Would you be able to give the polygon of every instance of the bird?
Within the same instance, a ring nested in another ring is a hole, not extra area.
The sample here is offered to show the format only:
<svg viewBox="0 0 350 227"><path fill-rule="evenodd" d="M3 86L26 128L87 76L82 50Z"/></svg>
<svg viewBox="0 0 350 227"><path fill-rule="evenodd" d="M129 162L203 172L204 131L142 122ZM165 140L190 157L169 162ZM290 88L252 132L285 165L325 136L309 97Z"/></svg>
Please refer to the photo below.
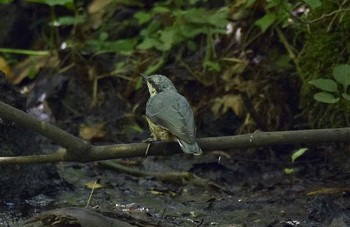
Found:
<svg viewBox="0 0 350 227"><path fill-rule="evenodd" d="M170 79L163 75L156 74L148 76L141 75L147 84L147 85L150 96L146 104L146 118L153 138L149 138L147 142L158 141L171 141L176 140L179 144L181 149L184 153L196 155L201 155L202 151L196 141L196 127L192 109L186 98L179 93Z"/></svg>

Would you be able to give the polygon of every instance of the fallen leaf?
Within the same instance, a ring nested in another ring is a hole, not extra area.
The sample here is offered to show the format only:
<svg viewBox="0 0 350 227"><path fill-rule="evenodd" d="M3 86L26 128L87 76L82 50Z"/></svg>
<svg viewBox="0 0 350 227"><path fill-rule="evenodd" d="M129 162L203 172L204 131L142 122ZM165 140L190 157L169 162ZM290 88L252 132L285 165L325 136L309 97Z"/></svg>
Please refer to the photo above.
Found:
<svg viewBox="0 0 350 227"><path fill-rule="evenodd" d="M82 124L79 129L79 135L82 139L90 141L90 140L94 139L98 139L102 138L106 136L106 133L104 129L105 125L105 123L95 123L97 124L89 125Z"/></svg>
<svg viewBox="0 0 350 227"><path fill-rule="evenodd" d="M84 185L89 189L96 189L103 188L103 185L99 183L98 183L95 181L92 181L88 182Z"/></svg>
<svg viewBox="0 0 350 227"><path fill-rule="evenodd" d="M235 95L229 94L221 97L216 98L213 105L211 109L214 114L216 118L226 113L227 111L232 110L237 116L242 117L244 116L245 112L245 107L242 99L240 95Z"/></svg>
<svg viewBox="0 0 350 227"><path fill-rule="evenodd" d="M40 69L41 68L45 67L46 68L57 68L59 65L60 61L56 53L54 53L50 56L30 56L21 62L16 65L13 69L12 73L10 77L13 84L19 84L22 80L31 75L36 75L36 74Z"/></svg>
<svg viewBox="0 0 350 227"><path fill-rule="evenodd" d="M7 61L4 58L0 56L0 72L1 70L4 74L5 73L6 78L11 81L11 76L10 78L11 73L11 70L8 64L7 65Z"/></svg>

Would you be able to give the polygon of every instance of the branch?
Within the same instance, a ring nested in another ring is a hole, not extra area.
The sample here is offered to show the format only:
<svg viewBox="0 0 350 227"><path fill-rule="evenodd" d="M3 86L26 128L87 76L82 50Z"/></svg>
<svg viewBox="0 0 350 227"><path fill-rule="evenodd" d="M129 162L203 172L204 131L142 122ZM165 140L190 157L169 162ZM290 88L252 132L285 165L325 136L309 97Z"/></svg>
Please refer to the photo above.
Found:
<svg viewBox="0 0 350 227"><path fill-rule="evenodd" d="M72 155L84 152L84 151L89 149L91 145L87 142L79 138L74 136L63 130L47 122L41 121L28 114L5 103L0 101L0 117L9 121L15 122L16 124L21 126L25 128L31 129L48 138L60 145L64 147L68 150L71 151Z"/></svg>
<svg viewBox="0 0 350 227"><path fill-rule="evenodd" d="M0 165L7 164L21 164L38 163L66 161L85 162L89 162L101 160L136 157L143 157L147 148L147 143L142 143L120 144L113 145L95 146L54 126L49 123L40 121L22 111L12 107L0 101L0 118L15 122L16 124L36 131L67 149L64 151L59 151L52 154L10 157L0 157ZM336 129L324 129L274 132L258 132L250 134L233 136L202 138L196 140L203 151L228 150L250 148L275 145L288 144L312 144L342 142L348 142L350 137L350 128L340 128ZM177 142L156 142L151 144L148 155L170 155L182 152Z"/></svg>

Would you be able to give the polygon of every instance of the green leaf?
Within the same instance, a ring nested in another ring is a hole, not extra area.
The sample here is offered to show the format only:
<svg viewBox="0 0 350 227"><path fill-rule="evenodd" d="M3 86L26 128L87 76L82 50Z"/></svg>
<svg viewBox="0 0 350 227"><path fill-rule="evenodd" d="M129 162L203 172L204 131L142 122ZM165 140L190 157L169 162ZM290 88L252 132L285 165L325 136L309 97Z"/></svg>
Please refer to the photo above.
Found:
<svg viewBox="0 0 350 227"><path fill-rule="evenodd" d="M302 148L298 150L292 154L291 159L292 163L294 163L296 159L297 159L305 153L308 149L309 148Z"/></svg>
<svg viewBox="0 0 350 227"><path fill-rule="evenodd" d="M138 78L135 84L134 88L135 90L139 90L143 85L143 81L144 81L142 77Z"/></svg>
<svg viewBox="0 0 350 227"><path fill-rule="evenodd" d="M278 6L280 7L284 5L282 5L283 3L283 2L279 0L271 0L267 1L267 3L265 7L266 9L270 9L275 7Z"/></svg>
<svg viewBox="0 0 350 227"><path fill-rule="evenodd" d="M293 173L295 171L294 168L284 168L284 170L285 174L289 175Z"/></svg>
<svg viewBox="0 0 350 227"><path fill-rule="evenodd" d="M206 33L208 31L205 28L205 26L197 26L193 24L184 24L179 26L179 30L182 36L186 38L192 38L202 33Z"/></svg>
<svg viewBox="0 0 350 227"><path fill-rule="evenodd" d="M321 6L322 4L320 0L304 0L304 2L308 4L312 9L314 9Z"/></svg>
<svg viewBox="0 0 350 227"><path fill-rule="evenodd" d="M333 104L339 101L339 98L336 98L333 94L326 92L320 92L318 93L317 93L313 96L316 101L329 104Z"/></svg>
<svg viewBox="0 0 350 227"><path fill-rule="evenodd" d="M208 67L209 71L219 72L221 69L221 65L219 63L208 60L204 62L204 66L207 67Z"/></svg>
<svg viewBox="0 0 350 227"><path fill-rule="evenodd" d="M80 16L75 16L77 17L69 16L65 16L61 17L57 18L58 19L50 23L50 25L56 27L62 26L66 26L78 24L84 22L85 18L86 17Z"/></svg>
<svg viewBox="0 0 350 227"><path fill-rule="evenodd" d="M134 14L134 18L137 19L139 24L141 25L146 23L151 20L152 16L150 13L147 13L145 12L140 11Z"/></svg>
<svg viewBox="0 0 350 227"><path fill-rule="evenodd" d="M316 79L308 82L309 84L313 85L318 88L324 91L331 92L336 92L338 91L337 84L334 80L328 79Z"/></svg>
<svg viewBox="0 0 350 227"><path fill-rule="evenodd" d="M118 53L122 53L129 52L134 50L135 42L135 40L131 39L120 39L122 40L117 40L109 43L108 48L111 48L109 49Z"/></svg>
<svg viewBox="0 0 350 227"><path fill-rule="evenodd" d="M249 7L257 1L258 0L247 0L245 6L245 8L248 8Z"/></svg>
<svg viewBox="0 0 350 227"><path fill-rule="evenodd" d="M160 39L163 43L162 51L167 51L171 49L175 43L176 33L174 29L170 27L160 32Z"/></svg>
<svg viewBox="0 0 350 227"><path fill-rule="evenodd" d="M71 5L73 4L73 0L27 0L27 2L31 2L36 3L46 4L50 6L55 6L59 5L66 6Z"/></svg>
<svg viewBox="0 0 350 227"><path fill-rule="evenodd" d="M228 13L229 11L227 7L223 7L211 15L207 18L209 24L210 24L216 27L226 27L228 23Z"/></svg>
<svg viewBox="0 0 350 227"><path fill-rule="evenodd" d="M350 65L344 64L342 65L338 65L334 67L333 72L333 76L338 83L342 84L345 92L346 92L348 87L349 87L350 83Z"/></svg>
<svg viewBox="0 0 350 227"><path fill-rule="evenodd" d="M102 42L106 41L107 40L109 36L107 32L101 32L98 38L99 41Z"/></svg>
<svg viewBox="0 0 350 227"><path fill-rule="evenodd" d="M342 97L347 100L350 101L350 95L346 93L342 93Z"/></svg>
<svg viewBox="0 0 350 227"><path fill-rule="evenodd" d="M152 11L152 12L159 13L166 13L171 12L171 9L167 7L161 6L157 6L153 8Z"/></svg>
<svg viewBox="0 0 350 227"><path fill-rule="evenodd" d="M141 31L141 35L147 37L145 38L152 37L153 37L155 33L156 34L159 29L161 25L159 21L153 20L149 23L149 24L147 28L146 28Z"/></svg>
<svg viewBox="0 0 350 227"><path fill-rule="evenodd" d="M174 14L175 16L180 17L182 16L186 21L186 22L198 24L207 24L208 13L209 13L208 11L202 8L195 8L187 10L183 10L175 11Z"/></svg>
<svg viewBox="0 0 350 227"><path fill-rule="evenodd" d="M255 22L255 26L256 25L264 32L274 23L276 19L276 15L271 13L268 13L266 14L261 18Z"/></svg>
<svg viewBox="0 0 350 227"><path fill-rule="evenodd" d="M162 45L159 40L152 38L147 38L143 40L144 41L140 43L137 47L139 49L143 50L147 50L152 48L161 46Z"/></svg>
<svg viewBox="0 0 350 227"><path fill-rule="evenodd" d="M156 59L155 63L152 64L148 66L149 67L145 70L144 74L147 75L151 75L155 73L157 71L164 65L165 61L165 57L164 55L162 56L157 59Z"/></svg>

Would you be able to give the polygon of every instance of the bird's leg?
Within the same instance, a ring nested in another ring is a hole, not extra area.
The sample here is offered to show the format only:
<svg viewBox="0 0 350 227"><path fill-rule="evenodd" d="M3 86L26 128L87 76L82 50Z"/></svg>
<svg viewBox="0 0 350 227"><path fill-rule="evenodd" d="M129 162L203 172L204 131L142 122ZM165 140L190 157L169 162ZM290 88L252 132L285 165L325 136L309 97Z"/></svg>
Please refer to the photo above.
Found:
<svg viewBox="0 0 350 227"><path fill-rule="evenodd" d="M148 143L149 144L156 141L157 140L151 137L149 138L148 138L142 141L144 143Z"/></svg>
<svg viewBox="0 0 350 227"><path fill-rule="evenodd" d="M145 152L145 157L147 157L149 149L150 149L151 143L148 143L147 148Z"/></svg>
<svg viewBox="0 0 350 227"><path fill-rule="evenodd" d="M149 149L150 149L151 143L155 142L156 141L157 141L155 137L152 138L151 136L150 138L143 140L143 142L148 144L147 147L146 151L145 152L145 157L147 157Z"/></svg>

